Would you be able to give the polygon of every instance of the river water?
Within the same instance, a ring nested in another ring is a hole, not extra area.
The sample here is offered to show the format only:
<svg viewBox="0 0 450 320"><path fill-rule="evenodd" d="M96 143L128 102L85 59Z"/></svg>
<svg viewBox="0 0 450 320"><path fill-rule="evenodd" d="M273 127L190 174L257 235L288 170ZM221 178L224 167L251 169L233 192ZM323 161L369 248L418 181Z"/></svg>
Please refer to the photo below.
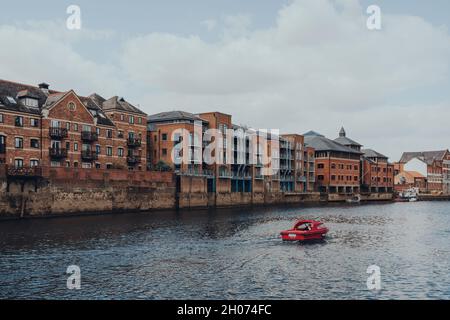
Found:
<svg viewBox="0 0 450 320"><path fill-rule="evenodd" d="M73 217L0 222L0 298L25 299L270 299L450 299L450 202L418 202L314 207L280 207L142 213ZM278 231L290 228L297 218L319 219L331 229L325 241L309 244L281 242ZM68 276L65 271L69 265L79 265L81 272L81 290L68 290L66 283ZM367 286L367 267L376 264L380 268L381 290L369 290Z"/></svg>

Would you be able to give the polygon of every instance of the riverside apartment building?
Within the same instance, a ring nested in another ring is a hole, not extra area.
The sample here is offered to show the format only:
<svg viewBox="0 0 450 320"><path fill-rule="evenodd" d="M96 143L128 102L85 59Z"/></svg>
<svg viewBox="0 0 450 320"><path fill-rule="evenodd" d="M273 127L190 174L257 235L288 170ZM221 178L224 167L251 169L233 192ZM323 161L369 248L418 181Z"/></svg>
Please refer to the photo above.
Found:
<svg viewBox="0 0 450 320"><path fill-rule="evenodd" d="M73 90L62 92L49 89L49 85L45 83L34 86L4 80L0 80L0 162L7 164L9 168L22 168L22 172L28 168L53 167L115 169L144 170L146 166L145 143L138 146L130 144L137 142L129 138L145 137L146 131L146 114L131 105L122 98L118 103L127 105L130 110L123 110L96 94L86 97L80 96ZM130 120L130 116L136 119L136 123ZM128 123L123 126L122 121Z"/></svg>

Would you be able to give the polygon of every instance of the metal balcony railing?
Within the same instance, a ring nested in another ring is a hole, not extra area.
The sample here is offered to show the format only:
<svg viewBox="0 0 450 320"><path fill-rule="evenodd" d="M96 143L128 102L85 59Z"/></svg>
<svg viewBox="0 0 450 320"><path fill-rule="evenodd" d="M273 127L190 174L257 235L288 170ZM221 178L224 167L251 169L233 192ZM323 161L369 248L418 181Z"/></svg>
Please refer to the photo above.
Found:
<svg viewBox="0 0 450 320"><path fill-rule="evenodd" d="M68 137L68 131L66 128L54 127L50 127L49 130L49 135L52 139L56 139L58 140L63 139Z"/></svg>
<svg viewBox="0 0 450 320"><path fill-rule="evenodd" d="M91 161L98 160L98 153L97 155L96 151L88 150L84 150L81 152L81 156L82 160L87 161Z"/></svg>
<svg viewBox="0 0 450 320"><path fill-rule="evenodd" d="M129 138L128 137L127 142L128 147L140 147L142 143L141 139L135 138Z"/></svg>
<svg viewBox="0 0 450 320"><path fill-rule="evenodd" d="M49 154L52 159L59 159L67 157L67 149L63 148L58 148L50 147L49 150Z"/></svg>
<svg viewBox="0 0 450 320"><path fill-rule="evenodd" d="M141 163L141 157L139 156L127 156L127 162L130 164L134 165L140 163Z"/></svg>
<svg viewBox="0 0 450 320"><path fill-rule="evenodd" d="M27 178L42 177L42 167L37 166L31 167L22 167L8 166L7 169L7 175L12 177Z"/></svg>
<svg viewBox="0 0 450 320"><path fill-rule="evenodd" d="M93 142L98 140L98 134L96 132L86 131L82 131L81 134L81 139L84 141L89 142Z"/></svg>

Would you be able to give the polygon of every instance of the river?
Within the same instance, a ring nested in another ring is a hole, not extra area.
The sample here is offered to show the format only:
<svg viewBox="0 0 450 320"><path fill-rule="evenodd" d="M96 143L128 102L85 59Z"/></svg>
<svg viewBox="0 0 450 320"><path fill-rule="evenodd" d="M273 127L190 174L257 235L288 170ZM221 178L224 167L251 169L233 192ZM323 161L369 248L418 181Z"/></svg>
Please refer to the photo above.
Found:
<svg viewBox="0 0 450 320"><path fill-rule="evenodd" d="M6 221L0 221L0 298L19 299L444 299L450 299L450 202L418 202L310 207L274 207L117 214ZM280 241L279 231L290 228L298 218L319 219L331 230L325 241L309 244ZM69 265L78 265L81 271L81 290L68 290L66 283L68 276L65 271ZM366 268L375 264L380 268L381 290L369 290L366 283L369 276Z"/></svg>

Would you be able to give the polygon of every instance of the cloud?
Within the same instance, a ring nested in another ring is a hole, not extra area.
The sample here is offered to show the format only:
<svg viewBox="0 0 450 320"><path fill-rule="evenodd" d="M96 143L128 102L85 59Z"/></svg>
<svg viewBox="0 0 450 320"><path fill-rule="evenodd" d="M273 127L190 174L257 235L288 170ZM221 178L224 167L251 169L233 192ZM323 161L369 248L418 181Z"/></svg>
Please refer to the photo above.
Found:
<svg viewBox="0 0 450 320"><path fill-rule="evenodd" d="M201 24L206 27L207 31L213 31L217 25L217 21L213 19L208 19L203 21L202 20Z"/></svg>
<svg viewBox="0 0 450 320"><path fill-rule="evenodd" d="M0 50L0 77L28 83L48 82L56 89L74 89L82 94L88 94L95 91L105 96L124 95L131 101L142 106L143 110L150 114L166 110L180 109L195 112L216 110L232 114L234 122L260 128L278 128L283 132L301 133L313 129L331 137L336 136L340 126L344 125L351 137L368 147L374 148L383 153L397 157L400 150L447 148L450 129L446 122L450 117L450 101L448 97L438 99L434 93L450 90L449 70L450 38L447 28L434 26L421 17L386 13L382 10L382 31L371 31L366 28L366 8L357 0L304 0L291 2L280 9L271 27L255 27L251 15L239 14L199 22L206 28L208 40L197 34L154 33L126 36L117 31L84 29L76 32L66 30L64 21L30 21L17 25L0 25L0 42L4 50ZM97 56L88 54L92 52L100 52Z"/></svg>
<svg viewBox="0 0 450 320"><path fill-rule="evenodd" d="M369 31L366 26L366 10L356 1L305 0L293 2L280 10L273 28L252 29L250 17L242 15L226 18L219 41L209 42L196 35L187 36L159 33L152 33L131 39L125 44L122 59L123 68L130 78L151 88L158 88L159 92L145 97L144 101L153 108L180 108L193 111L218 110L233 114L236 120L260 127L276 127L283 131L302 132L312 128L334 136L342 124L356 128L354 138L358 136L382 138L378 130L386 121L393 122L392 115L399 117L392 135L416 134L409 124L419 125L422 113L440 111L449 119L450 110L432 105L423 106L417 105L406 106L411 103L409 96L413 93L448 81L450 46L450 38L446 29L435 27L420 17L382 13L382 31ZM403 104L392 110L390 99L402 96ZM405 112L418 117L413 120L405 116ZM420 132L431 138L434 131ZM440 132L450 134L448 126Z"/></svg>
<svg viewBox="0 0 450 320"><path fill-rule="evenodd" d="M58 28L59 24L51 21L37 22L26 22L20 26L12 26L0 25L0 41L4 50L0 50L0 59L1 63L0 72L0 78L33 84L44 81L50 83L54 89L61 90L73 89L82 94L88 94L96 91L111 95L124 86L118 75L121 73L114 65L102 64L81 56L76 49L78 45L83 44L87 41L95 41L109 36L106 32L85 30L79 33L75 31L68 31L63 28Z"/></svg>

